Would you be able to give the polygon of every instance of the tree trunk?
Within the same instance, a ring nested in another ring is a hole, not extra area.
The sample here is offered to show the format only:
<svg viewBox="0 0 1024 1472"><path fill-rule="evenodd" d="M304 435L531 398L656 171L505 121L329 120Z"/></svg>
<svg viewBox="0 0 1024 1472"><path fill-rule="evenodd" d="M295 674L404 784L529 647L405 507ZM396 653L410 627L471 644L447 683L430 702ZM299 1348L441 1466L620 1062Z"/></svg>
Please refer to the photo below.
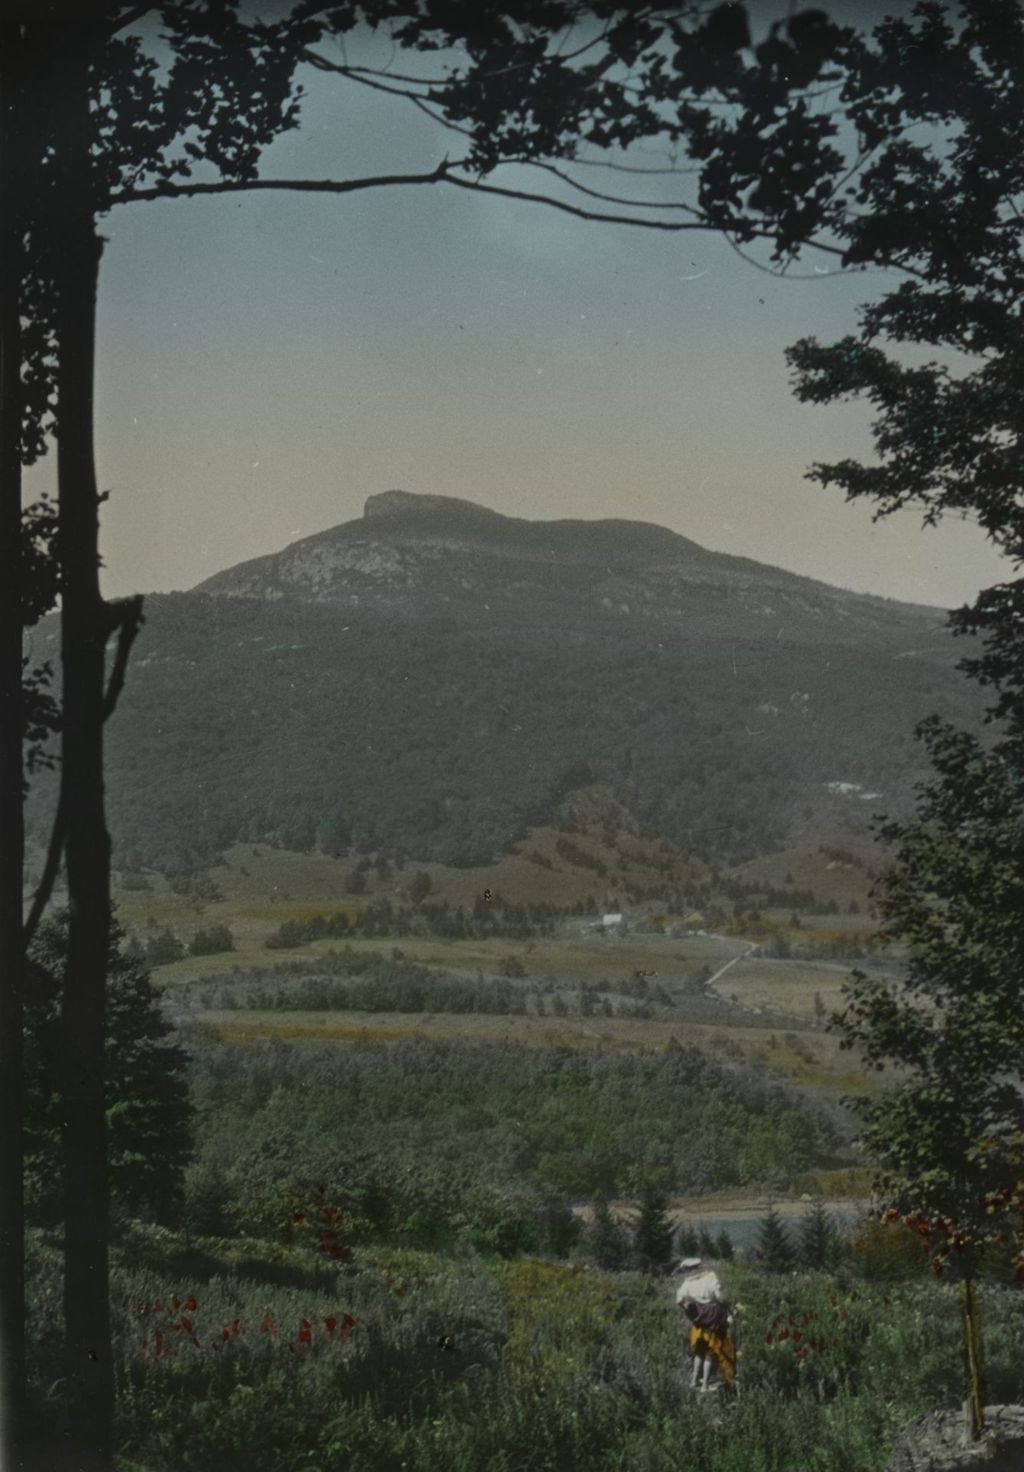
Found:
<svg viewBox="0 0 1024 1472"><path fill-rule="evenodd" d="M984 1413L985 1397L983 1377L984 1368L979 1306L975 1280L970 1274L965 1274L960 1285L960 1295L968 1389L968 1400L965 1407L968 1434L971 1440L979 1440L984 1433Z"/></svg>
<svg viewBox="0 0 1024 1472"><path fill-rule="evenodd" d="M25 1380L25 1278L23 1195L23 983L22 902L24 876L21 553L20 548L21 492L22 347L20 321L26 140L20 137L20 33L16 21L6 20L0 35L0 182L5 203L0 238L0 1122L0 1404L3 1408L0 1462L14 1467L17 1447L26 1431Z"/></svg>
<svg viewBox="0 0 1024 1472"><path fill-rule="evenodd" d="M105 1003L110 923L110 845L105 820L103 760L105 650L112 624L99 587L99 506L93 446L93 395L96 296L101 243L96 231L91 187L88 47L72 25L57 65L60 109L55 158L62 238L55 243L59 355L57 426L59 513L58 538L62 599L63 728L61 793L64 815L69 917L68 959L62 1006L62 1083L64 1128L66 1387L69 1441L79 1466L107 1467L111 1461L114 1387L109 1302L109 1199L104 1088Z"/></svg>

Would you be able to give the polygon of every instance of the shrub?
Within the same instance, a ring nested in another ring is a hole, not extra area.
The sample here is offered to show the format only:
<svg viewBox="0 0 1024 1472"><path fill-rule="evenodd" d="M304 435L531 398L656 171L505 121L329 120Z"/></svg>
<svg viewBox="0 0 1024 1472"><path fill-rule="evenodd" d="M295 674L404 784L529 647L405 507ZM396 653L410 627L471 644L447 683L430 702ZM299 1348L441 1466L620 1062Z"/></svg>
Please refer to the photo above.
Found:
<svg viewBox="0 0 1024 1472"><path fill-rule="evenodd" d="M200 930L195 933L189 945L189 953L194 956L209 955L230 952L235 949L234 937L229 927L224 924L215 924L204 930Z"/></svg>
<svg viewBox="0 0 1024 1472"><path fill-rule="evenodd" d="M147 938L144 951L146 964L154 967L173 963L184 958L186 952L184 944L169 928L166 928Z"/></svg>

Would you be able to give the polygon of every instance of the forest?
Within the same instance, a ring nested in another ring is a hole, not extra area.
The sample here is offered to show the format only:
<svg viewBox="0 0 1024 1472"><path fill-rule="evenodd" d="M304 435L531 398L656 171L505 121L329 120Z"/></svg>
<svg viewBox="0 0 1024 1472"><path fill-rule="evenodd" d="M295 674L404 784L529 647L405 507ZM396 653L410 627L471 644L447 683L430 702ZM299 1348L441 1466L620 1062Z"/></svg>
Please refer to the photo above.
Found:
<svg viewBox="0 0 1024 1472"><path fill-rule="evenodd" d="M557 630L509 632L422 619L398 623L306 604L182 595L150 598L133 668L108 744L110 826L122 866L169 868L216 854L234 841L268 842L297 850L392 852L459 866L485 862L538 823L549 822L572 789L603 780L623 792L641 820L681 849L738 862L781 843L801 805L822 799L828 781L852 781L902 807L923 770L913 725L932 711L976 728L982 711L978 695L941 655L895 661L868 647L710 641L658 647L645 638L561 637ZM41 774L29 832L43 840L54 784Z"/></svg>

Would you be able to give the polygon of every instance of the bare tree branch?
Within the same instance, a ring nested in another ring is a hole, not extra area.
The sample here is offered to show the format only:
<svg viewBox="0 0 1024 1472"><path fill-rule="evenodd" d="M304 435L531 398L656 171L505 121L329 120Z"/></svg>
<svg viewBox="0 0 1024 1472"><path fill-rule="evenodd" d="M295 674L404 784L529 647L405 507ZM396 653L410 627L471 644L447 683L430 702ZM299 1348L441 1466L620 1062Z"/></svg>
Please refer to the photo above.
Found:
<svg viewBox="0 0 1024 1472"><path fill-rule="evenodd" d="M115 19L110 31L110 35L115 35L124 30L129 28L155 8L150 4L138 4L127 11L125 15Z"/></svg>
<svg viewBox="0 0 1024 1472"><path fill-rule="evenodd" d="M663 168L652 168L624 164L616 161L574 157L571 161L573 165L595 168L602 168L629 174L659 176L683 176L701 173L701 165L684 168L670 165Z"/></svg>
<svg viewBox="0 0 1024 1472"><path fill-rule="evenodd" d="M245 180L226 180L178 184L169 182L144 188L114 191L109 198L109 205L160 199L266 190L286 190L317 193L342 194L371 188L404 185L432 184L448 178L449 163L446 158L433 171L423 174L383 175L344 180L259 179Z"/></svg>
<svg viewBox="0 0 1024 1472"><path fill-rule="evenodd" d="M58 798L43 871L31 905L30 911L23 928L23 944L26 951L34 937L43 914L50 899L60 869L63 851L66 824L64 800L62 792Z"/></svg>
<svg viewBox="0 0 1024 1472"><path fill-rule="evenodd" d="M373 68L365 68L344 63L333 62L317 53L307 49L303 54L304 60L319 70L326 71L343 76L366 87L410 100L416 100L421 94L412 93L402 87L390 86L379 80L373 80L373 77L393 75ZM425 83L428 97L433 90L433 84ZM406 81L415 81L407 77Z"/></svg>
<svg viewBox="0 0 1024 1472"><path fill-rule="evenodd" d="M637 218L589 210L552 197L461 178L449 171L443 175L444 181L466 190L529 202L539 203L582 219L676 233L695 230L721 231L723 227L704 219L685 221L672 221ZM796 243L835 256L845 255L841 247L827 245L811 238ZM753 231L754 238L775 239L774 233L766 228Z"/></svg>
<svg viewBox="0 0 1024 1472"><path fill-rule="evenodd" d="M685 203L672 201L636 200L604 193L590 188L580 183L554 165L540 160L530 159L515 160L511 159L506 162L516 162L548 172L581 193L607 203L622 205L632 208L671 210L680 210L699 218L699 212L695 207Z"/></svg>
<svg viewBox="0 0 1024 1472"><path fill-rule="evenodd" d="M118 642L113 666L104 695L103 710L104 722L112 715L123 687L131 648L144 621L142 594L108 605L115 613Z"/></svg>
<svg viewBox="0 0 1024 1472"><path fill-rule="evenodd" d="M377 187L446 183L466 191L544 205L583 220L624 225L643 229L674 233L693 231L723 231L723 226L700 217L685 221L644 218L588 209L545 195L464 178L451 171L461 165L446 158L432 171L426 174L370 176L348 180L261 179L182 184L168 182L147 188L116 191L110 196L109 205L152 200L273 190L334 194L344 194ZM835 257L844 256L843 248L809 238L796 243ZM775 239L773 231L766 228L753 231L753 239ZM893 263L891 268L918 274L910 267ZM665 207L688 209L683 204Z"/></svg>

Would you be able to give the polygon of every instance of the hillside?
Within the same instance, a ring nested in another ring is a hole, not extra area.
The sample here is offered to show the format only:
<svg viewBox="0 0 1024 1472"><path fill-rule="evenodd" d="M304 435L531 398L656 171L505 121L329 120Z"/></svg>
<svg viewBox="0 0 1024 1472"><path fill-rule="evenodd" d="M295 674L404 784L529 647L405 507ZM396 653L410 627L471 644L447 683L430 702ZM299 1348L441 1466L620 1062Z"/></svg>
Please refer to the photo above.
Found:
<svg viewBox="0 0 1024 1472"><path fill-rule="evenodd" d="M953 670L957 654L938 611L845 592L745 560L713 554L664 529L627 522L526 522L452 500L391 493L369 499L365 517L217 575L192 593L151 596L119 711L108 732L110 814L119 866L166 865L216 853L239 840L330 852L391 850L420 860L477 865L555 814L569 793L597 781L610 786L643 829L663 835L678 850L739 863L783 844L801 812L824 805L864 817L866 795L890 809L904 802L921 766L912 725L932 710L973 723L979 697ZM33 815L37 834L48 789L43 781Z"/></svg>

